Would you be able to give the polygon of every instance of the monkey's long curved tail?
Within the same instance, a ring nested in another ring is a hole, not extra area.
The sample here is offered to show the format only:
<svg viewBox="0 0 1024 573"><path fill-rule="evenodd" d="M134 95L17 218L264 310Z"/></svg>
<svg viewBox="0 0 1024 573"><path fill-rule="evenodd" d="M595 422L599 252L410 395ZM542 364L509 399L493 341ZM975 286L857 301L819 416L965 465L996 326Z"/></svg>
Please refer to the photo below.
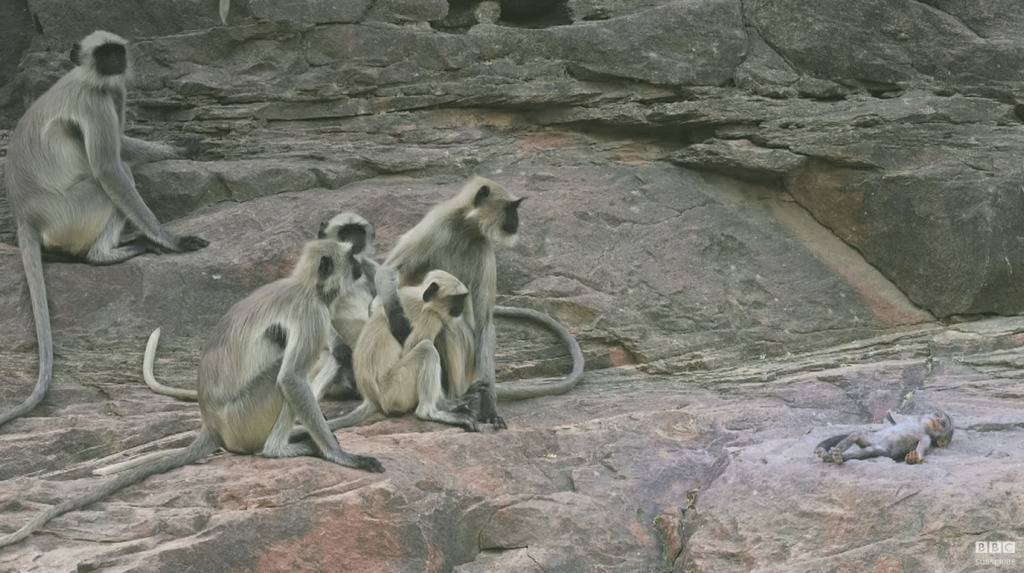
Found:
<svg viewBox="0 0 1024 573"><path fill-rule="evenodd" d="M179 399L194 402L198 400L197 396L197 391L166 386L158 381L155 377L153 370L156 352L161 334L161 329L157 328L151 334L148 340L144 356L143 371L143 377L148 387L156 393L173 397Z"/></svg>
<svg viewBox="0 0 1024 573"><path fill-rule="evenodd" d="M525 308L502 306L495 306L493 314L497 316L530 320L543 325L556 334L567 346L573 361L572 370L568 376L558 382L525 384L513 383L496 385L496 391L497 399L503 401L512 401L566 393L574 387L582 377L584 371L585 361L579 343L562 325L545 313Z"/></svg>
<svg viewBox="0 0 1024 573"><path fill-rule="evenodd" d="M121 489L139 482L150 476L186 465L213 453L220 445L220 439L204 427L191 445L174 454L157 459L151 464L120 475L104 483L95 490L72 499L64 501L39 513L26 524L16 531L0 538L0 547L8 546L22 540L54 518L74 510L81 509L114 493Z"/></svg>
<svg viewBox="0 0 1024 573"><path fill-rule="evenodd" d="M21 253L25 275L29 287L30 297L37 337L39 368L37 382L29 398L14 408L0 415L0 426L29 412L39 404L47 393L52 381L53 359L53 345L47 301L45 282L42 268L41 241L36 231L20 223L17 230L18 242Z"/></svg>

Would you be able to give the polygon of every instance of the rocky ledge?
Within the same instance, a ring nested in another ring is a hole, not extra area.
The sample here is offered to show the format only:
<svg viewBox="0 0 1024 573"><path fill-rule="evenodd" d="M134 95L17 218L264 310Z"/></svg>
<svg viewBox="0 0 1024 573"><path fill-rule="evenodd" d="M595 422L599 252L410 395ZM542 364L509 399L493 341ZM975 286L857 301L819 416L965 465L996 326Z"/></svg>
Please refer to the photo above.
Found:
<svg viewBox="0 0 1024 573"><path fill-rule="evenodd" d="M356 210L378 225L381 252L470 173L491 176L523 196L521 242L499 254L499 300L550 312L580 338L590 369L582 386L565 396L507 404L508 432L468 434L402 417L338 434L347 449L380 457L388 472L369 476L312 459L278 460L224 455L147 480L87 509L58 519L27 541L0 552L0 570L153 570L566 571L989 571L994 563L974 554L974 541L1024 541L1024 488L1021 483L1024 312L1024 167L1024 5L1015 0L864 0L856 2L789 0L369 0L353 2L233 0L228 26L220 25L215 0L10 0L0 7L0 171L10 129L28 104L66 70L69 41L101 27L131 38L136 73L128 104L130 133L155 140L198 135L204 147L197 161L163 161L134 168L139 190L162 221L212 240L208 249L188 255L146 256L112 267L46 265L57 358L54 391L32 415L0 429L0 532L15 528L40 508L100 483L89 471L121 454L181 444L197 423L196 407L150 394L140 382L141 348L153 327L165 328L157 369L166 382L189 387L205 334L232 302L285 272L320 221L342 210ZM953 443L917 467L881 460L826 466L810 454L822 437L879 422L888 408L911 413L932 405L947 408L958 424ZM0 408L23 400L35 379L34 333L5 195L0 195ZM558 375L569 359L554 339L523 324L500 322L498 354L502 379Z"/></svg>

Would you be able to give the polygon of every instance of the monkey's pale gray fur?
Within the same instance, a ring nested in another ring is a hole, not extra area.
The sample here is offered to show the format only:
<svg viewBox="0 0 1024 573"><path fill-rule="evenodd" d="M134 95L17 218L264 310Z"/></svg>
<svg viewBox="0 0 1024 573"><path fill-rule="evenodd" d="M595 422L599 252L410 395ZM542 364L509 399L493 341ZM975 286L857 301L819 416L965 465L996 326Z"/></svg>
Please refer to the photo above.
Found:
<svg viewBox="0 0 1024 573"><path fill-rule="evenodd" d="M412 327L403 344L393 336L384 307L376 306L360 336L354 354L356 385L364 401L352 412L329 423L332 429L356 425L377 414L394 415L413 411L420 419L460 426L469 431L478 431L475 416L466 409L453 411L445 397L442 385L441 359L434 342L443 329L461 321L464 309L468 306L468 288L454 276L444 271L434 270L427 273L420 285L400 287L397 292L400 304Z"/></svg>
<svg viewBox="0 0 1024 573"><path fill-rule="evenodd" d="M363 274L337 295L330 305L331 322L340 339L350 349L354 349L360 333L369 318L369 307L375 295L374 276L378 265L374 259L375 252L375 229L364 217L352 212L342 212L323 222L318 230L317 238L335 240L348 244L360 265ZM331 391L331 382L340 387L335 390L335 396L342 398L355 397L354 381L343 372L339 377L339 370L351 370L351 364L338 364L329 352L315 367L313 388L318 400ZM161 332L157 328L151 335L146 346L143 365L143 378L147 385L156 393L190 401L197 401L197 391L164 385L154 376L154 363Z"/></svg>
<svg viewBox="0 0 1024 573"><path fill-rule="evenodd" d="M71 54L77 65L32 104L16 126L7 151L6 185L29 289L39 349L39 378L29 399L0 416L1 425L30 411L45 397L52 377L52 337L42 267L42 249L57 251L90 264L102 265L119 263L144 252L186 251L201 248L208 243L197 237L176 237L164 229L140 197L127 162L141 162L180 157L181 150L170 146L145 142L124 136L128 54L125 39L107 32L97 30L83 39ZM121 234L127 220L143 234L144 239L121 245Z"/></svg>
<svg viewBox="0 0 1024 573"><path fill-rule="evenodd" d="M327 307L333 297L352 283L352 266L356 264L347 245L328 240L308 242L291 276L261 287L232 307L216 326L202 356L198 372L198 400L203 423L196 439L187 447L158 452L103 469L97 473L124 472L89 493L53 506L13 533L0 538L0 547L20 541L55 516L86 506L142 479L195 461L214 452L219 447L238 454L262 453L265 457L290 457L314 454L339 465L378 472L384 470L375 458L346 453L329 429L310 386L310 371L334 338ZM288 439L296 418L312 438L293 444Z"/></svg>
<svg viewBox="0 0 1024 573"><path fill-rule="evenodd" d="M496 399L521 399L567 392L580 379L584 366L583 356L574 338L559 324L545 315L531 310L495 306L497 283L495 249L498 245L512 246L516 241L518 230L518 207L522 199L516 199L496 182L479 176L469 179L456 195L432 208L419 223L401 237L377 273L378 298L386 303L393 295L395 289L388 284L420 284L425 273L433 269L444 270L459 278L471 292L463 320L444 328L437 344L448 386L449 397L461 397L470 383L482 380L486 389L481 393L479 419L500 428L506 426L497 412ZM567 344L573 359L573 372L558 383L529 385L503 384L495 389L495 315L534 320L555 331ZM456 364L455 356L467 358L464 364Z"/></svg>

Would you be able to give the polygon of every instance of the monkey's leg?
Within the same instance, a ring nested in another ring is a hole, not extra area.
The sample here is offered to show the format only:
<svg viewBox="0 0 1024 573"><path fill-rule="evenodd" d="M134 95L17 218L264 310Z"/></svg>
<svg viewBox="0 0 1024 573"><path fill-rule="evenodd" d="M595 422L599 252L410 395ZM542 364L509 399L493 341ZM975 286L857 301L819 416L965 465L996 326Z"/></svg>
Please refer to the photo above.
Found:
<svg viewBox="0 0 1024 573"><path fill-rule="evenodd" d="M378 410L375 404L369 400L365 400L351 412L345 415L328 421L328 427L333 431L341 428L350 427L361 423L377 414Z"/></svg>
<svg viewBox="0 0 1024 573"><path fill-rule="evenodd" d="M323 351L315 368L317 372L312 383L312 391L318 402L322 399L330 382L334 379L339 369L336 361L330 352Z"/></svg>
<svg viewBox="0 0 1024 573"><path fill-rule="evenodd" d="M294 417L288 404L283 404L275 424L265 442L261 454L268 458L281 458L305 456L314 456L318 453L314 444L307 435L304 440L296 443L290 443L290 438L294 421Z"/></svg>
<svg viewBox="0 0 1024 573"><path fill-rule="evenodd" d="M445 402L444 393L441 380L441 357L430 340L423 340L401 359L392 371L393 383L405 383L410 377L414 377L418 393L418 403L414 415L421 419L459 426L470 432L480 431L472 414L456 413L445 410L442 406Z"/></svg>
<svg viewBox="0 0 1024 573"><path fill-rule="evenodd" d="M119 247L120 237L124 227L124 220L120 215L115 215L109 221L101 234L85 256L85 260L90 264L98 266L116 264L122 262L149 251L150 250L141 244L130 244Z"/></svg>
<svg viewBox="0 0 1024 573"><path fill-rule="evenodd" d="M482 377L487 386L485 390L480 393L480 411L477 419L482 422L492 424L495 429L506 429L507 425L501 416L497 412L495 361L494 357L496 341L496 333L492 316L480 317L485 322L479 342L476 348L476 371L478 376Z"/></svg>
<svg viewBox="0 0 1024 573"><path fill-rule="evenodd" d="M871 446L862 432L853 432L828 451L832 459L833 463L840 464L844 462L844 452L855 444L862 448L866 448Z"/></svg>
<svg viewBox="0 0 1024 573"><path fill-rule="evenodd" d="M888 451L883 448L872 446L867 447L842 453L842 458L844 461L855 460L860 460L884 456L888 456Z"/></svg>

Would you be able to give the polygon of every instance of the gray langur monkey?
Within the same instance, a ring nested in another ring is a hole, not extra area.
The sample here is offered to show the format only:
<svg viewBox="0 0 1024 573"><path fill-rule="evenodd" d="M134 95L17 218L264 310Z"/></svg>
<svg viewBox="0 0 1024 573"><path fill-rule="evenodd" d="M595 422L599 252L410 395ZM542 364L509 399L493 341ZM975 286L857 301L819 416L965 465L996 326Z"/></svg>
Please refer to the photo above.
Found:
<svg viewBox="0 0 1024 573"><path fill-rule="evenodd" d="M339 337L332 345L330 350L333 360L326 356L315 366L314 391L319 401L325 394L338 399L359 398L354 381L351 350L355 347L360 333L369 318L369 307L375 295L374 278L378 265L374 259L375 251L375 229L365 218L353 212L342 212L321 223L317 233L318 239L330 239L349 244L363 274L334 298L330 306L331 322ZM197 401L197 391L167 386L158 381L154 374L154 363L161 333L160 329L155 329L147 342L143 365L143 377L146 384L156 393L190 401Z"/></svg>
<svg viewBox="0 0 1024 573"><path fill-rule="evenodd" d="M831 437L819 443L815 449L815 455L826 462L840 464L849 460L858 460L885 456L897 461L902 460L911 465L924 462L925 453L931 446L948 447L954 432L953 419L945 412L936 408L933 413L912 417L902 417L898 422L891 411L887 415L887 421L893 424L876 431L868 432L854 432ZM857 445L859 449L850 451L852 445Z"/></svg>
<svg viewBox="0 0 1024 573"><path fill-rule="evenodd" d="M465 402L452 407L446 400L442 384L441 361L435 342L443 327L460 320L468 303L466 286L449 273L437 269L427 273L420 285L400 287L397 291L398 302L410 325L408 335L402 339L396 338L389 325L389 318L383 306L376 306L359 338L354 353L355 383L364 400L354 411L330 422L329 426L334 429L356 425L378 414L395 415L414 411L416 418L459 426L468 431L478 431L476 417ZM469 387L466 394L472 393L481 387Z"/></svg>
<svg viewBox="0 0 1024 573"><path fill-rule="evenodd" d="M360 334L369 319L371 304L376 295L375 276L379 266L374 257L376 253L375 228L364 218L355 212L343 212L320 224L318 238L335 240L352 245L352 251L362 268L363 275L344 296L337 297L330 307L331 321L341 341L332 348L333 360L326 358L322 361L314 383L319 399L325 395L339 399L360 398L351 368L352 360L351 350L355 348Z"/></svg>
<svg viewBox="0 0 1024 573"><path fill-rule="evenodd" d="M496 401L524 399L567 392L579 381L584 369L584 359L577 341L564 327L543 313L528 309L495 306L497 286L495 249L499 245L514 246L519 228L518 208L523 199L516 199L494 181L477 176L470 179L455 196L433 207L415 227L403 234L378 271L376 281L379 303L387 309L393 332L407 331L395 302L396 286L420 284L428 271L435 269L444 270L459 278L469 290L464 319L443 328L438 345L450 397L461 397L467 388L453 383L453 379L461 379L463 384L482 379L485 389L481 392L478 420L502 428L507 427L497 412ZM495 384L495 333L493 316L527 319L541 324L556 333L567 346L573 360L573 369L569 376L559 382L542 384ZM456 364L457 359L467 360L464 364Z"/></svg>
<svg viewBox="0 0 1024 573"><path fill-rule="evenodd" d="M384 470L376 458L345 453L322 415L310 385L310 373L323 351L327 349L333 335L327 308L332 299L362 274L347 245L336 241L316 240L307 244L291 275L259 288L230 309L215 328L201 358L198 373L198 399L203 424L195 440L187 447L156 452L96 471L101 474L127 472L104 483L94 491L60 503L38 514L19 530L0 538L0 547L16 543L54 517L84 507L149 476L183 466L213 453L220 447L237 454L261 453L264 457L289 457L314 455L343 466L377 472ZM295 419L302 424L310 437L293 444L289 439Z"/></svg>
<svg viewBox="0 0 1024 573"><path fill-rule="evenodd" d="M77 65L31 105L15 128L8 149L6 176L7 195L15 222L36 329L39 357L39 376L30 398L0 416L0 425L27 413L43 399L51 383L53 358L52 337L42 266L43 250L94 265L116 264L146 252L187 252L205 247L208 243L199 237L174 235L163 228L138 193L128 163L177 158L189 151L124 136L128 57L125 39L105 31L94 31L73 48L70 59ZM122 243L122 232L127 220L143 235L132 242Z"/></svg>

